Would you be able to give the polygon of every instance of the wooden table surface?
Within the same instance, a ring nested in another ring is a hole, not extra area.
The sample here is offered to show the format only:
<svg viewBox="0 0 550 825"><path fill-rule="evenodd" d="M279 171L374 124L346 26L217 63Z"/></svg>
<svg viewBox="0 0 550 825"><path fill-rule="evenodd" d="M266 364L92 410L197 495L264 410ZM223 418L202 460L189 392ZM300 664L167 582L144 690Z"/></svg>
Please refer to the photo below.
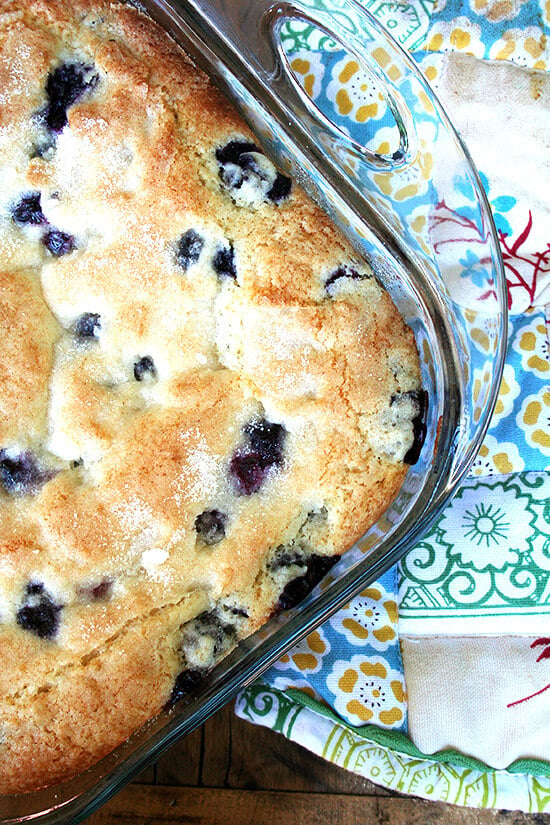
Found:
<svg viewBox="0 0 550 825"><path fill-rule="evenodd" d="M237 718L229 705L213 717L201 728L184 739L90 819L87 825L336 825L490 825L550 825L550 814L524 814L519 812L479 811L430 802L387 791L362 778L325 761L270 730L252 725Z"/></svg>

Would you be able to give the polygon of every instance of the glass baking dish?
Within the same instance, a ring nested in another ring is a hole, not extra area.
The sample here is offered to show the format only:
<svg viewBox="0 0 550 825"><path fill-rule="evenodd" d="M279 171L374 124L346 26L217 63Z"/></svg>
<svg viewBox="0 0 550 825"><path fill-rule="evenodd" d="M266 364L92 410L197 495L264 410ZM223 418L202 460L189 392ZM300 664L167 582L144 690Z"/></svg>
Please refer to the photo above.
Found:
<svg viewBox="0 0 550 825"><path fill-rule="evenodd" d="M265 0L145 0L139 3L231 96L265 148L322 206L364 255L415 333L421 359L423 383L428 399L424 445L392 507L344 556L319 586L296 608L272 618L261 630L239 644L208 676L194 693L159 714L95 766L69 781L28 794L0 798L0 822L76 823L87 817L179 738L198 726L291 647L402 556L431 524L470 466L483 437L495 403L504 363L507 314L506 285L494 225L484 192L463 144L416 66L373 17L352 0L294 0L290 3ZM310 26L359 63L382 94L393 121L396 145L379 152L358 134L348 134L331 120L303 90L283 43L287 26Z"/></svg>

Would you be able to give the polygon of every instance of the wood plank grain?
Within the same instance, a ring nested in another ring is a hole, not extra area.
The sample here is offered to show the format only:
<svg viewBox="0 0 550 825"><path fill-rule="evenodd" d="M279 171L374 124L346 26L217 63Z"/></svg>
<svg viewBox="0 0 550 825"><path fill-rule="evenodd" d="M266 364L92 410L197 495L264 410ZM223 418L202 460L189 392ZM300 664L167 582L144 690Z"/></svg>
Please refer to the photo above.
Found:
<svg viewBox="0 0 550 825"><path fill-rule="evenodd" d="M368 780L333 765L268 729L253 725L235 717L232 704L218 712L200 730L189 735L158 760L154 783L164 785L201 786L220 788L303 791L384 795L389 793ZM148 775L137 780L146 784L153 784Z"/></svg>
<svg viewBox="0 0 550 825"><path fill-rule="evenodd" d="M202 784L201 778L204 744L204 731L200 728L185 736L166 753L162 755L156 763L155 784L166 785L198 786ZM138 781L143 781L140 775Z"/></svg>
<svg viewBox="0 0 550 825"><path fill-rule="evenodd" d="M187 825L283 825L389 825L541 825L550 823L550 816L456 808L444 804L403 797L374 797L354 795L186 788L178 787L135 785L127 788L88 821L90 825Z"/></svg>
<svg viewBox="0 0 550 825"><path fill-rule="evenodd" d="M389 793L368 780L332 764L267 728L251 724L232 715L231 720L231 757L226 786L232 788L313 792L353 793L382 795Z"/></svg>
<svg viewBox="0 0 550 825"><path fill-rule="evenodd" d="M151 785L156 784L156 764L153 764L141 772L138 777L135 781L141 784Z"/></svg>
<svg viewBox="0 0 550 825"><path fill-rule="evenodd" d="M209 787L241 787L240 783L234 786L230 780L233 755L233 729L234 719L233 702L231 704L223 708L206 722L204 726L204 753L203 768L201 776L202 784Z"/></svg>

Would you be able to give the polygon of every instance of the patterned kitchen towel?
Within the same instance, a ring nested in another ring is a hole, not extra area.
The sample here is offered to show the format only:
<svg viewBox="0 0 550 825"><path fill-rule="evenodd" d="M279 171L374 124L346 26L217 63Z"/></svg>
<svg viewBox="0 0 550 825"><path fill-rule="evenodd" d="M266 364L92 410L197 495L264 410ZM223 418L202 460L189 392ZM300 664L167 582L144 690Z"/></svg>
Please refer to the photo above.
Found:
<svg viewBox="0 0 550 825"><path fill-rule="evenodd" d="M495 215L507 275L510 315L507 360L499 397L490 428L469 477L431 529L401 564L399 628L409 700L408 707L409 736L425 754L452 747L502 769L521 756L550 759L550 402L550 363L546 303L550 298L549 192L544 181L550 180L550 74L530 71L509 63L485 62L463 54L446 54L438 60L435 84L443 101L451 111L482 175Z"/></svg>
<svg viewBox="0 0 550 825"><path fill-rule="evenodd" d="M550 79L546 72L527 70L506 61L543 68L550 4L474 0L460 8L454 0L438 4L436 12L420 1L390 3L362 0L402 44L417 50L424 37L428 51L414 53L466 140L480 172L493 210L507 274L511 319L506 368L493 421L468 479L426 536L402 562L397 591L397 571L390 571L288 654L256 684L243 691L236 706L239 715L279 731L317 753L390 788L464 805L550 812L550 369L547 303L550 299L549 191L550 169ZM357 65L305 23L286 31L297 74L310 95L330 108L330 117L350 132L363 122L367 141L377 142L376 125L382 130L384 112ZM316 0L321 7L344 13L342 0ZM497 62L480 61L469 53L501 59Z"/></svg>
<svg viewBox="0 0 550 825"><path fill-rule="evenodd" d="M343 722L331 709L309 698L307 694L299 690L280 691L263 682L258 682L243 690L237 699L236 712L241 718L268 727L325 759L389 789L431 800L472 807L520 810L533 813L550 811L550 766L545 762L524 759L516 762L506 770L491 770L481 762L452 751L427 757L403 733L378 726L351 726Z"/></svg>

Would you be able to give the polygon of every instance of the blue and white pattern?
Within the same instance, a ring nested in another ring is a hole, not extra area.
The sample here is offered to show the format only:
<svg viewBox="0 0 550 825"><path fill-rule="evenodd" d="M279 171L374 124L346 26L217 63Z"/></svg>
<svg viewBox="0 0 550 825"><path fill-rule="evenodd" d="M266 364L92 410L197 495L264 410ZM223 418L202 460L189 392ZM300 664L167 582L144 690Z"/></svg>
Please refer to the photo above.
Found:
<svg viewBox="0 0 550 825"><path fill-rule="evenodd" d="M435 11L432 16L426 42L426 49L437 51L463 51L479 58L510 60L529 68L547 70L550 66L550 48L548 39L550 35L550 13L544 0L512 0L505 2L498 0L438 0Z"/></svg>
<svg viewBox="0 0 550 825"><path fill-rule="evenodd" d="M495 412L486 438L473 469L473 474L477 476L483 475L482 468L489 457L498 453L497 471L503 474L521 471L525 469L545 471L550 467L550 364L548 339L544 311L533 308L524 315L510 317L507 361ZM495 470L492 466L487 469L487 475L495 475Z"/></svg>
<svg viewBox="0 0 550 825"><path fill-rule="evenodd" d="M367 721L394 729L406 729L406 710L404 678L397 633L397 591L396 570L392 569L380 578L376 584L363 591L318 630L311 634L280 660L262 678L278 689L307 687L309 693L317 699L334 707L344 720L352 724L363 724Z"/></svg>

